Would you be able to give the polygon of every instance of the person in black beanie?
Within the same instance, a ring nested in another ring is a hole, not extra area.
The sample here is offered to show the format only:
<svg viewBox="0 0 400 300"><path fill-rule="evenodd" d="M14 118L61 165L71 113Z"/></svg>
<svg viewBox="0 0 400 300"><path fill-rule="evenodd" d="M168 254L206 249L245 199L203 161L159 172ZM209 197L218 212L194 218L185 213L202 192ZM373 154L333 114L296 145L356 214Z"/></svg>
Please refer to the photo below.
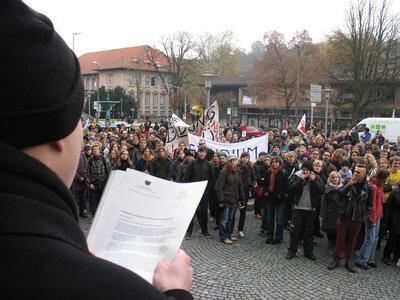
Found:
<svg viewBox="0 0 400 300"><path fill-rule="evenodd" d="M0 4L0 86L3 100L0 115L0 182L0 276L1 280L0 299L193 299L189 291L192 280L192 270L189 257L181 250L171 263L161 262L156 267L152 285L131 271L96 257L89 252L85 237L79 226L78 209L69 188L72 183L78 164L83 139L80 119L83 107L84 93L79 64L77 58L55 31L51 22L47 17L33 10L19 0L2 0ZM31 133L21 138L17 133L26 130L27 122Z"/></svg>

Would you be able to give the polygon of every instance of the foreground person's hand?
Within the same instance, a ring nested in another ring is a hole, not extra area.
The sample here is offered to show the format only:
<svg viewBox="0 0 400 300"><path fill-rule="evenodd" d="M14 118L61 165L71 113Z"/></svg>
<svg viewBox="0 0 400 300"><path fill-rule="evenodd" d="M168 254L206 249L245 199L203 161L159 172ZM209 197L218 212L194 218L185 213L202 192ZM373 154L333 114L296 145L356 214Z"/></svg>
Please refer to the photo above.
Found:
<svg viewBox="0 0 400 300"><path fill-rule="evenodd" d="M157 288L162 292L175 289L180 289L188 291L190 290L192 284L192 280L193 270L191 265L190 258L183 250L179 250L176 256L171 263L163 261L158 263L155 270L153 278L153 285Z"/></svg>

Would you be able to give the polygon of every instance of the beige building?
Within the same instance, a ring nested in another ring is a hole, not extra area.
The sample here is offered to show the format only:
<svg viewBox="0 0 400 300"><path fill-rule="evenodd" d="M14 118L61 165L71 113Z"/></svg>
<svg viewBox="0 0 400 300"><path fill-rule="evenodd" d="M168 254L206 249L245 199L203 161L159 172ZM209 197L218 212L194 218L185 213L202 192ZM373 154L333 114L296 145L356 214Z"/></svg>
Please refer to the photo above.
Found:
<svg viewBox="0 0 400 300"><path fill-rule="evenodd" d="M120 86L125 89L128 94L132 95L139 104L139 110L136 115L140 118L148 116L154 119L161 119L166 117L171 110L168 96L167 89L171 84L170 76L166 70L167 62L165 57L157 50L146 45L87 53L79 57L82 75L86 92L96 91L99 87L104 86L108 91ZM153 63L157 64L158 73ZM148 59L152 56L152 62Z"/></svg>

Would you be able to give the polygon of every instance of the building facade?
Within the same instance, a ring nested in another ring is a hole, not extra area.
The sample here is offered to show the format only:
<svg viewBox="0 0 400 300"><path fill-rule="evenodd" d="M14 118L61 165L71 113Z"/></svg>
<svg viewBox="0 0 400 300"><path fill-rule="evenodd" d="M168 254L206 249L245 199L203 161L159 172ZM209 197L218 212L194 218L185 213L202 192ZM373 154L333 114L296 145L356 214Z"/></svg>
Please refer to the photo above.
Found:
<svg viewBox="0 0 400 300"><path fill-rule="evenodd" d="M300 96L298 100L291 105L288 111L286 111L285 99L281 95L272 93L266 95L258 92L251 84L253 79L246 75L242 75L237 77L214 79L211 91L211 101L228 99L231 115L227 115L222 108L222 119L252 126L270 128L282 128L290 126L296 126L304 113L307 117L307 124L311 124L311 111L312 109L313 123L323 128L325 121L326 113L328 117L328 129L334 129L351 128L355 125L352 121L352 105L347 102L353 98L351 92L340 92L340 88L332 86L330 89L325 89L322 85L321 101L311 109L309 92L309 86L300 87ZM383 89L391 91L384 98L376 94L377 101L370 104L361 111L360 119L371 117L400 117L400 82L390 82L382 84Z"/></svg>
<svg viewBox="0 0 400 300"><path fill-rule="evenodd" d="M87 53L79 57L80 64L86 93L88 101L96 101L96 99L90 99L91 92L96 91L103 86L109 91L119 86L125 90L127 94L131 95L138 104L138 110L135 115L141 119L148 117L155 120L160 119L165 119L170 113L171 109L169 103L168 88L171 84L170 75L166 70L167 61L163 54L157 50L146 45ZM153 62L148 58L152 56ZM120 99L109 99L112 101ZM157 60L153 61L156 56Z"/></svg>

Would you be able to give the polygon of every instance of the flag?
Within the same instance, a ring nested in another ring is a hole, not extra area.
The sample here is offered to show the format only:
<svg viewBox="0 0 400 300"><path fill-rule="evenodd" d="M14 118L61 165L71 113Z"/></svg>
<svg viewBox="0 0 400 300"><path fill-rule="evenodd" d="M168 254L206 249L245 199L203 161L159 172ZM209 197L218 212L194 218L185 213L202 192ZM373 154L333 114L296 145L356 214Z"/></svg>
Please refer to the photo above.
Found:
<svg viewBox="0 0 400 300"><path fill-rule="evenodd" d="M306 133L306 114L304 114L297 127L298 130L304 134Z"/></svg>

